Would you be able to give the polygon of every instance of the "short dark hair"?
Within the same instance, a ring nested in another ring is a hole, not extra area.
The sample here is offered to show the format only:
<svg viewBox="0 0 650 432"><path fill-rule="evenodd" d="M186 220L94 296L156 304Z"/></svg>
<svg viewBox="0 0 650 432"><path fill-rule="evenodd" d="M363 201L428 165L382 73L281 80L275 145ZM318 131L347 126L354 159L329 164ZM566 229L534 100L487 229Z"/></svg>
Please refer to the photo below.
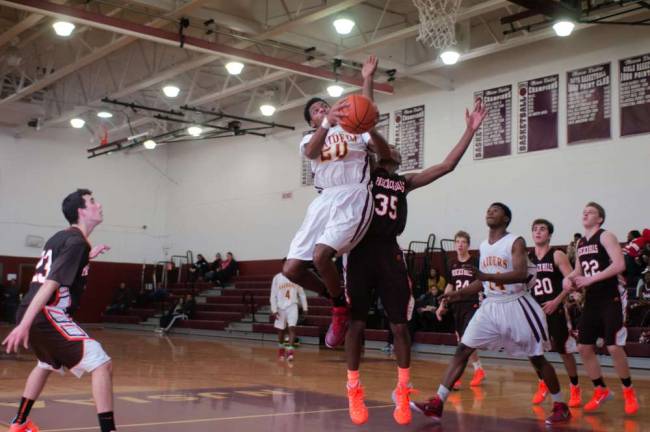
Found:
<svg viewBox="0 0 650 432"><path fill-rule="evenodd" d="M631 230L628 234L634 239L641 237L641 234L639 230Z"/></svg>
<svg viewBox="0 0 650 432"><path fill-rule="evenodd" d="M62 211L66 219L70 225L78 223L79 216L77 211L86 207L85 201L83 197L86 195L90 195L93 193L88 189L82 189L80 188L65 197L62 203Z"/></svg>
<svg viewBox="0 0 650 432"><path fill-rule="evenodd" d="M495 202L490 205L490 207L495 206L501 208L509 219L508 223L506 224L506 228L511 223L512 219L512 213L509 207L506 205L500 202Z"/></svg>
<svg viewBox="0 0 650 432"><path fill-rule="evenodd" d="M580 233L574 233L573 238L575 239L573 240L578 240L582 238L582 234Z"/></svg>
<svg viewBox="0 0 650 432"><path fill-rule="evenodd" d="M534 220L531 226L531 230L536 225L546 225L548 231L551 236L554 232L554 228L553 224L549 221L545 219L541 218L539 218Z"/></svg>
<svg viewBox="0 0 650 432"><path fill-rule="evenodd" d="M602 219L601 225L605 223L606 216L605 209L599 204L593 201L592 201L588 203L587 202L586 207L591 207L596 209L599 215Z"/></svg>
<svg viewBox="0 0 650 432"><path fill-rule="evenodd" d="M311 118L310 109L313 104L320 102L327 104L327 103L324 99L317 97L312 97L306 104L304 110L304 117L307 123L311 126Z"/></svg>
<svg viewBox="0 0 650 432"><path fill-rule="evenodd" d="M465 232L467 231L460 230L455 234L454 239L455 240L460 237L461 238L463 238L467 240L468 246L471 242L471 239L469 233Z"/></svg>

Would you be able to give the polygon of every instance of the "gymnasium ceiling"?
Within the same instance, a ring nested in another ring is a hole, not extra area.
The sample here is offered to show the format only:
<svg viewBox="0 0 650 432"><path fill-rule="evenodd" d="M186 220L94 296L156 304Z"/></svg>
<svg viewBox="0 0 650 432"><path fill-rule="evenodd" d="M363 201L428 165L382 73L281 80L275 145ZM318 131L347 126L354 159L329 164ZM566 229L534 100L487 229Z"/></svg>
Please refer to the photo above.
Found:
<svg viewBox="0 0 650 432"><path fill-rule="evenodd" d="M38 128L69 127L70 118L82 116L91 135L97 138L102 130L108 130L111 138L148 128L164 130L170 126L146 112L102 103L103 97L169 110L185 104L208 110L221 110L239 115L259 117L259 103L269 100L282 112L302 106L307 99L315 95L322 96L333 78L333 60L338 57L344 62L336 71L347 92L355 90L359 75L358 65L370 52L379 56L381 70L377 75L377 83L398 89L408 81L415 80L443 90L453 88L453 69L444 66L438 58L438 52L418 42L418 13L411 0L135 0L0 0L0 125L22 136L29 135L35 128L26 125L31 119ZM479 57L555 36L542 6L555 3L550 0L462 0L457 27L458 46L462 54L461 60ZM181 17L190 21L182 35L207 43L198 48L188 43L181 49L178 42L162 41L166 35L178 35ZM643 1L598 8L591 17L613 10L631 10L631 16L649 13ZM55 36L51 26L57 16L66 17L78 26L70 38ZM237 76L229 75L224 66L233 54L228 48L236 48L235 57L246 56L244 72ZM335 31L331 21L342 15L352 18L357 24L348 36L340 36ZM171 83L182 89L179 97L171 100L162 94L161 87ZM95 113L108 108L114 115L112 119L98 119ZM503 24L502 20L522 12L530 16L515 15L512 24ZM143 32L137 25L146 25L148 29L162 29ZM578 24L579 30L594 24ZM590 7L604 4L591 0ZM301 64L309 66L307 71L300 69ZM392 72L395 79L388 83Z"/></svg>

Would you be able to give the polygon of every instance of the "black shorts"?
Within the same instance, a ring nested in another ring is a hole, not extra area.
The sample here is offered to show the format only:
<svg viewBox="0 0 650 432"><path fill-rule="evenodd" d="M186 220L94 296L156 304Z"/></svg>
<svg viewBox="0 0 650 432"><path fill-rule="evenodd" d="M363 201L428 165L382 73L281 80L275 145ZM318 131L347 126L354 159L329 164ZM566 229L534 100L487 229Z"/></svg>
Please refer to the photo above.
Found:
<svg viewBox="0 0 650 432"><path fill-rule="evenodd" d="M627 335L627 330L624 325L624 315L620 297L616 297L615 299L599 303L586 304L583 309L578 325L578 343L585 345L594 345L599 337L603 338L606 346L614 346L612 345L624 346Z"/></svg>
<svg viewBox="0 0 650 432"><path fill-rule="evenodd" d="M548 330L552 347L552 350L561 354L565 354L569 351L573 351L567 349L567 343L569 339L569 330L563 307L551 315L546 315Z"/></svg>
<svg viewBox="0 0 650 432"><path fill-rule="evenodd" d="M458 302L451 304L451 310L453 315L454 321L455 331L460 339L463 335L467 326L474 315L479 306L479 304L475 302Z"/></svg>
<svg viewBox="0 0 650 432"><path fill-rule="evenodd" d="M351 309L351 320L357 320L366 321L371 303L373 290L376 290L382 305L390 322L396 324L407 323L410 319L412 307L412 298L410 284L406 266L401 249L395 240L385 241L363 239L361 243L348 254L345 264L346 296Z"/></svg>

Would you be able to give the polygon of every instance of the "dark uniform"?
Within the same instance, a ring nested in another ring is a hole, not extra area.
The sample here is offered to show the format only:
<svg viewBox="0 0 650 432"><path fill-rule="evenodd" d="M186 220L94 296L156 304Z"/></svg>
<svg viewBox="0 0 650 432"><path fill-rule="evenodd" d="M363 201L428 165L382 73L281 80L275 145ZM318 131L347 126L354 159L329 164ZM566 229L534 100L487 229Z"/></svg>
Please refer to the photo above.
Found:
<svg viewBox="0 0 650 432"><path fill-rule="evenodd" d="M562 293L562 286L563 276L559 268L555 267L554 258L555 249L551 248L544 257L538 259L534 251L529 253L529 259L537 268L537 278L531 294L540 305L552 300ZM563 354L568 353L567 342L569 338L569 329L566 318L565 306L562 303L553 314L546 316L553 351Z"/></svg>
<svg viewBox="0 0 650 432"><path fill-rule="evenodd" d="M407 220L406 179L398 174L389 174L384 168L377 168L372 176L375 211L369 228L363 240L348 254L345 266L346 280L346 295L351 308L351 319L365 321L371 304L372 289L376 289L389 321L397 324L409 321L412 307L410 285L406 267L401 249L397 242L397 236L403 232Z"/></svg>
<svg viewBox="0 0 650 432"><path fill-rule="evenodd" d="M606 346L617 345L624 346L627 333L624 323L623 304L618 288L618 277L614 276L589 286L585 290L585 301L578 327L579 333L578 338L579 344L594 345L599 337L604 338ZM592 276L602 271L610 265L611 260L601 241L601 237L604 230L600 229L589 240L584 237L578 241L576 255L583 272L584 276Z"/></svg>
<svg viewBox="0 0 650 432"><path fill-rule="evenodd" d="M453 286L454 292L468 287L470 283L476 279L475 270L479 264L477 258L471 257L466 261L462 262L456 259L450 266L447 278L448 282ZM454 319L455 330L460 338L463 334L469 322L478 308L480 300L479 293L474 296L458 302L451 303L450 306Z"/></svg>
<svg viewBox="0 0 650 432"><path fill-rule="evenodd" d="M57 233L47 241L43 250L28 292L23 299L18 311L17 320L21 320L31 302L47 279L61 284L41 311L37 314L30 329L30 342L38 360L54 369L59 369L63 366L71 370L84 359L85 341L91 340L84 330L73 321L70 315L79 305L81 295L85 288L88 269L90 246L79 229L72 227Z"/></svg>

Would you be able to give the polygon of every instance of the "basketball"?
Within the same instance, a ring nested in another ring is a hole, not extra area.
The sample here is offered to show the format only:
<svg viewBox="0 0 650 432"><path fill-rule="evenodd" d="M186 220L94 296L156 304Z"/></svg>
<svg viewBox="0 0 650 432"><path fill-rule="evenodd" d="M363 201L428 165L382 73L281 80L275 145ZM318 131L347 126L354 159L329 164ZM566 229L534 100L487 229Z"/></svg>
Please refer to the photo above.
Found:
<svg viewBox="0 0 650 432"><path fill-rule="evenodd" d="M345 111L345 115L339 122L340 126L347 132L354 134L361 134L367 132L375 126L378 114L375 104L371 100L360 94L355 94L347 97L346 100L350 105Z"/></svg>

